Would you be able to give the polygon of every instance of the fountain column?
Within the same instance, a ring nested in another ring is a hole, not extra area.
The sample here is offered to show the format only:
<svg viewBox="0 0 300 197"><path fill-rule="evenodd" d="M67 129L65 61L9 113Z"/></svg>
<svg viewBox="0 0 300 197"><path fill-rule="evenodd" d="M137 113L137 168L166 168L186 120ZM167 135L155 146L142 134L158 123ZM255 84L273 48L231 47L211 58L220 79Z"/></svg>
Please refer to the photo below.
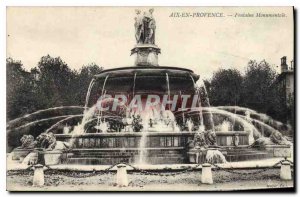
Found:
<svg viewBox="0 0 300 197"><path fill-rule="evenodd" d="M135 66L158 66L158 54L160 54L160 49L158 46L150 44L137 44L131 51L131 55L135 54L136 55L135 60Z"/></svg>

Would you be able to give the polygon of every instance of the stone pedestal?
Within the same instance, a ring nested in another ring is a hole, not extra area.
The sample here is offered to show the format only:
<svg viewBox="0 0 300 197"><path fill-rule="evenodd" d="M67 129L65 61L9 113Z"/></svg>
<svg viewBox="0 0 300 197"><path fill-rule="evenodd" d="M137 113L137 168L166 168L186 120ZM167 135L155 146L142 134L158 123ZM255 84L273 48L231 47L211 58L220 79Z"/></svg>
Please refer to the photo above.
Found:
<svg viewBox="0 0 300 197"><path fill-rule="evenodd" d="M43 165L39 164L38 164L34 166L34 173L33 182L33 186L43 186L44 184L44 172Z"/></svg>
<svg viewBox="0 0 300 197"><path fill-rule="evenodd" d="M127 187L128 185L128 180L126 166L125 164L120 164L118 165L117 166L117 185L120 187Z"/></svg>
<svg viewBox="0 0 300 197"><path fill-rule="evenodd" d="M136 55L135 62L135 66L158 66L158 55L160 52L160 48L157 47L159 46L148 44L142 44L140 45L136 45L131 51L131 55L135 54Z"/></svg>
<svg viewBox="0 0 300 197"><path fill-rule="evenodd" d="M211 164L207 163L203 164L202 163L202 168L201 183L206 184L213 184L213 181L211 168Z"/></svg>
<svg viewBox="0 0 300 197"><path fill-rule="evenodd" d="M281 180L292 180L291 171L291 167L289 162L287 161L283 161L281 166L280 175Z"/></svg>

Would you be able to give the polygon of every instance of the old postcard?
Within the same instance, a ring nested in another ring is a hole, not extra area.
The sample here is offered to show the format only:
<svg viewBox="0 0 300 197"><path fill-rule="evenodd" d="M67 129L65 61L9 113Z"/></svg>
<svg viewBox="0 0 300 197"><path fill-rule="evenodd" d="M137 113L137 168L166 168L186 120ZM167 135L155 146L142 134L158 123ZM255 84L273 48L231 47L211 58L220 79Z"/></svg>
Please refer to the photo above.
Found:
<svg viewBox="0 0 300 197"><path fill-rule="evenodd" d="M12 191L214 191L271 190L294 191L295 102L294 97L294 7L12 7L7 8L7 57L6 61L7 77L7 190Z"/></svg>

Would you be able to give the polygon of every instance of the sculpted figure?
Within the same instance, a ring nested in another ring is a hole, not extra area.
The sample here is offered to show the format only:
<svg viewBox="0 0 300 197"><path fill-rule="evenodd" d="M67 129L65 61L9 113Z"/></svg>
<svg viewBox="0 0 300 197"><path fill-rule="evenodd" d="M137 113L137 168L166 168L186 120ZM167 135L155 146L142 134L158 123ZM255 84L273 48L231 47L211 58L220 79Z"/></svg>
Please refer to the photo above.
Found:
<svg viewBox="0 0 300 197"><path fill-rule="evenodd" d="M36 147L38 148L42 148L46 150L53 150L55 148L56 144L56 139L53 133L51 132L47 133L41 133L36 139Z"/></svg>
<svg viewBox="0 0 300 197"><path fill-rule="evenodd" d="M19 148L26 149L30 149L34 148L35 145L34 138L32 135L23 135L21 139L20 140L22 144Z"/></svg>
<svg viewBox="0 0 300 197"><path fill-rule="evenodd" d="M155 34L156 24L155 19L154 19L152 14L154 10L153 8L149 10L149 14L147 16L146 14L147 25L147 29L146 33L147 32L146 36L145 43L150 44L155 44Z"/></svg>
<svg viewBox="0 0 300 197"><path fill-rule="evenodd" d="M190 162L197 163L202 163L205 161L205 157L207 152L207 147L208 147L206 143L205 136L204 132L199 132L194 135L194 139L189 142L188 143L188 155L190 151L193 155L194 159L191 159Z"/></svg>
<svg viewBox="0 0 300 197"><path fill-rule="evenodd" d="M188 148L191 149L195 148L196 149L206 148L207 146L205 138L204 132L199 132L194 135L194 139L188 142Z"/></svg>
<svg viewBox="0 0 300 197"><path fill-rule="evenodd" d="M251 146L259 146L264 147L266 145L272 145L276 144L281 145L290 145L291 143L278 131L273 131L269 137L261 137L256 140Z"/></svg>
<svg viewBox="0 0 300 197"><path fill-rule="evenodd" d="M279 131L275 131L271 133L270 137L269 137L271 141L275 144L286 144L287 142L287 141Z"/></svg>
<svg viewBox="0 0 300 197"><path fill-rule="evenodd" d="M214 131L210 130L209 130L204 133L205 137L206 144L210 146L217 146L216 141L216 133Z"/></svg>
<svg viewBox="0 0 300 197"><path fill-rule="evenodd" d="M133 120L132 125L134 133L135 132L140 132L143 128L143 126L141 122L142 122L142 120L139 114L138 116L137 114L136 118L133 114Z"/></svg>
<svg viewBox="0 0 300 197"><path fill-rule="evenodd" d="M137 15L135 18L135 25L134 23L135 29L135 36L137 44L155 44L155 34L156 24L155 19L154 19L152 14L154 11L154 9L153 8L148 11L149 12L144 12L142 16L141 13L141 11L137 9L135 11Z"/></svg>
<svg viewBox="0 0 300 197"><path fill-rule="evenodd" d="M137 15L135 18L135 25L134 23L135 29L135 36L137 44L140 44L144 42L144 29L143 16L140 15L141 11L137 9L135 10Z"/></svg>

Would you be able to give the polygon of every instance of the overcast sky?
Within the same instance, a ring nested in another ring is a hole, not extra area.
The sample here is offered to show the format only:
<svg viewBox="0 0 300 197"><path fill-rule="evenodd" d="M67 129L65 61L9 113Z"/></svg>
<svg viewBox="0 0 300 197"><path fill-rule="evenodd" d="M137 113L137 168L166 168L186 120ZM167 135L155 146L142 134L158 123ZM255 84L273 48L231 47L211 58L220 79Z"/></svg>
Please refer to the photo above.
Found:
<svg viewBox="0 0 300 197"><path fill-rule="evenodd" d="M243 71L250 59L260 60L264 59L279 71L280 57L287 56L289 62L293 57L293 22L292 7L286 8L282 7L260 8L246 8L198 7L194 8L188 7L156 7L153 14L157 22L156 37L156 44L161 48L162 53L159 57L159 64L165 66L174 66L188 68L205 78L209 78L216 71L220 68L236 68ZM26 69L34 68L42 56L49 54L54 57L59 56L73 69L78 69L83 65L94 62L106 69L133 65L134 60L130 55L130 50L135 46L134 27L135 7L114 8L109 7L10 7L7 10L7 56L22 61ZM223 12L226 17L218 18L179 18L169 17L173 12ZM286 17L280 18L232 17L228 16L237 13L285 13ZM149 7L142 7L141 10L146 11Z"/></svg>

